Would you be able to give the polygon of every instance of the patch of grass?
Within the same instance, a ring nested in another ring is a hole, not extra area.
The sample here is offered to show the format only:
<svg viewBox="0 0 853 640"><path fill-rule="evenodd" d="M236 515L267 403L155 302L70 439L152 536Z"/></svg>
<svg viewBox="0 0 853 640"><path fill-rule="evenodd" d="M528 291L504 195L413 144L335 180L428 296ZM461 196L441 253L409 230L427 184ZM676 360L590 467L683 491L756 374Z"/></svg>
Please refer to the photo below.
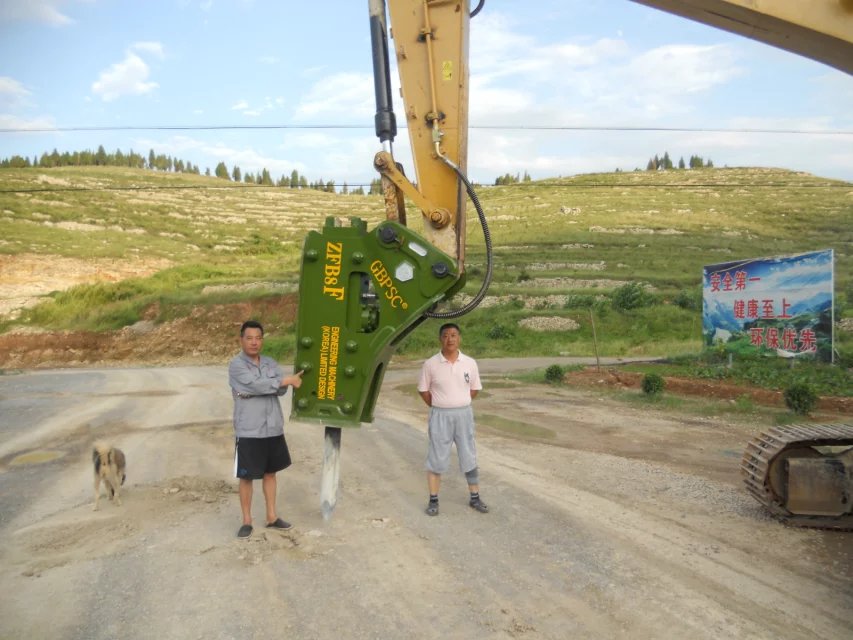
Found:
<svg viewBox="0 0 853 640"><path fill-rule="evenodd" d="M556 437L556 433L552 430L525 422L512 420L491 414L477 414L476 418L477 424L517 437L531 439L552 439Z"/></svg>
<svg viewBox="0 0 853 640"><path fill-rule="evenodd" d="M733 358L730 368L727 358L707 352L681 356L662 363L633 363L624 365L625 370L645 373L656 373L662 376L691 377L728 381L733 384L744 383L767 389L781 390L796 384L808 384L821 396L853 396L853 378L849 370L842 367L814 361L804 360L793 361L775 358L753 356Z"/></svg>
<svg viewBox="0 0 853 640"><path fill-rule="evenodd" d="M273 358L280 362L285 363L293 362L295 355L295 341L296 337L294 331L285 332L279 331L274 334L265 337L263 347L263 354Z"/></svg>

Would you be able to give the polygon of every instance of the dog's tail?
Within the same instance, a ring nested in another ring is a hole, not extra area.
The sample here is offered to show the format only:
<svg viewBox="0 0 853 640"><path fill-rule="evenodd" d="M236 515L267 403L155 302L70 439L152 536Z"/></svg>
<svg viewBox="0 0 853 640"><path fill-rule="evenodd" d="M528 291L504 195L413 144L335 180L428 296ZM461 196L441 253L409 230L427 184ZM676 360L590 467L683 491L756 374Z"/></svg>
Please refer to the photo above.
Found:
<svg viewBox="0 0 853 640"><path fill-rule="evenodd" d="M124 453L119 449L114 448L110 451L110 455L114 458L109 462L114 462L122 473L121 481L121 485L123 485L125 481L126 477L126 459Z"/></svg>
<svg viewBox="0 0 853 640"><path fill-rule="evenodd" d="M109 463L107 462L110 447L104 443L99 441L94 443L92 455L92 458L96 473L100 471L101 465Z"/></svg>

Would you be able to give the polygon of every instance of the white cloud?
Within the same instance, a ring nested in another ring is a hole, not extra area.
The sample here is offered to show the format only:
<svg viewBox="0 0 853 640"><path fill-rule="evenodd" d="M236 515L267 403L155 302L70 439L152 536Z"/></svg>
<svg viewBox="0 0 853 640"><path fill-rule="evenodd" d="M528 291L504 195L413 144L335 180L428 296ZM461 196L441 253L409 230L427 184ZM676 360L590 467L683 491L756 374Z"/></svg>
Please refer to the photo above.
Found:
<svg viewBox="0 0 853 640"><path fill-rule="evenodd" d="M582 35L539 45L533 38L515 32L513 23L503 15L494 13L472 22L471 101L472 125L482 116L508 124L537 124L541 125L643 122L656 123L673 114L689 113L697 108L697 101L741 73L733 49L723 45L702 46L673 44L640 51L624 40L619 38L589 38Z"/></svg>
<svg viewBox="0 0 853 640"><path fill-rule="evenodd" d="M106 70L101 72L98 80L91 85L93 93L100 96L103 101L110 102L127 95L143 95L151 92L158 88L159 84L149 80L150 69L147 63L131 49L148 52L158 52L162 57L162 48L156 43L135 43L127 53L123 61L113 64Z"/></svg>
<svg viewBox="0 0 853 640"><path fill-rule="evenodd" d="M162 44L155 41L141 41L133 44L130 48L131 51L135 51L143 53L149 53L154 55L161 59L165 57L164 49Z"/></svg>
<svg viewBox="0 0 853 640"><path fill-rule="evenodd" d="M370 118L375 111L373 80L371 75L363 73L338 73L321 79L313 85L296 109L295 116L298 120L315 116L337 117L345 119L345 123L362 122L366 118Z"/></svg>
<svg viewBox="0 0 853 640"><path fill-rule="evenodd" d="M59 11L57 7L63 0L1 0L0 5L0 23L17 22L33 22L44 23L54 26L63 26L75 23L71 18Z"/></svg>
<svg viewBox="0 0 853 640"><path fill-rule="evenodd" d="M0 108L11 108L19 106L27 102L31 92L24 87L19 81L7 76L0 76Z"/></svg>
<svg viewBox="0 0 853 640"><path fill-rule="evenodd" d="M7 114L0 114L0 128L5 129L15 129L19 130L32 129L37 129L42 130L55 128L56 124L53 118L48 116L41 116L33 118L23 118Z"/></svg>
<svg viewBox="0 0 853 640"><path fill-rule="evenodd" d="M703 46L689 45L667 45L646 51L633 58L624 68L629 78L636 79L635 86L646 92L662 92L668 97L675 97L693 93L704 92L722 84L739 75L740 71L735 65L733 52L729 47L722 45Z"/></svg>
<svg viewBox="0 0 853 640"><path fill-rule="evenodd" d="M273 98L269 97L265 97L261 103L253 106L247 100L241 99L231 107L231 110L240 112L243 116L256 117L266 112L275 110L281 108L285 103L284 98L280 97Z"/></svg>

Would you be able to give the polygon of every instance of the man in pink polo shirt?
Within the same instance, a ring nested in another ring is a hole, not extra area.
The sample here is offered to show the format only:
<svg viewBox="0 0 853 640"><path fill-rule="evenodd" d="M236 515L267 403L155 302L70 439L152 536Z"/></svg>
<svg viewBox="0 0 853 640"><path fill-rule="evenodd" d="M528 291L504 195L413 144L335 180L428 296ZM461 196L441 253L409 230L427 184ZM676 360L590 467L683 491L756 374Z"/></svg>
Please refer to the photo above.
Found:
<svg viewBox="0 0 853 640"><path fill-rule="evenodd" d="M482 386L476 361L460 352L461 334L458 324L446 323L439 328L441 351L424 362L418 386L418 390L425 403L430 407L428 428L429 436L429 449L426 463L428 486L430 496L426 513L432 517L439 514L438 496L442 474L448 470L451 447L455 442L461 471L465 474L470 493L469 505L478 512L487 513L489 509L479 496L478 470L474 435L475 426L471 402Z"/></svg>

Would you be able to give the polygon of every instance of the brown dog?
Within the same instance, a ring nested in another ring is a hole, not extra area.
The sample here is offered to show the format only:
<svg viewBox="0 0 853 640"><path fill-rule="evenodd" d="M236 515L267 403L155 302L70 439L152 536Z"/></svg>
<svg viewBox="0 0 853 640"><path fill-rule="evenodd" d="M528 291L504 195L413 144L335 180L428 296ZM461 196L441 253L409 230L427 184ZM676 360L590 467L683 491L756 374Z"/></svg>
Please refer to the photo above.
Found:
<svg viewBox="0 0 853 640"><path fill-rule="evenodd" d="M100 497L100 484L102 479L110 493L110 499L115 501L116 505L121 505L120 488L124 483L126 476L126 462L125 455L121 450L102 443L96 443L93 450L94 476L94 487L95 499L93 510L98 510Z"/></svg>

